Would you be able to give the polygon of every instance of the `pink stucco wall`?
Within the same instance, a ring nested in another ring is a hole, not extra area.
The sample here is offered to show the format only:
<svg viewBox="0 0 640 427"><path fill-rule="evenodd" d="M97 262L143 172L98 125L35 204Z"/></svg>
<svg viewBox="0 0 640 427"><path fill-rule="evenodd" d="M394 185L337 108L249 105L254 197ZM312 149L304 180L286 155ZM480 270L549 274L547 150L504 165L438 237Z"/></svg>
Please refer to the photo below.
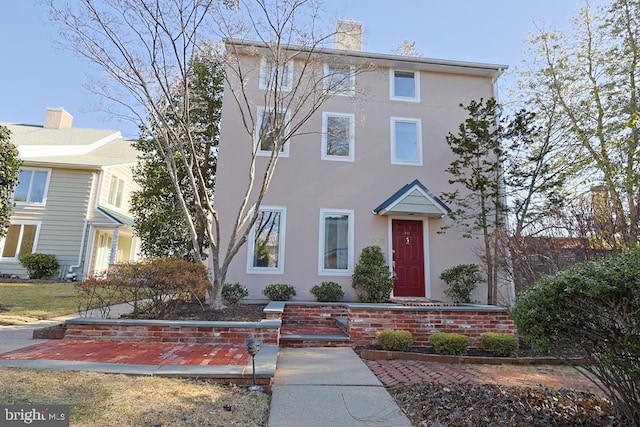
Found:
<svg viewBox="0 0 640 427"><path fill-rule="evenodd" d="M355 244L354 259L356 263L362 248L376 242L380 244L388 260L391 251L389 233L390 217L373 215L372 210L406 184L418 178L435 196L450 190L445 169L453 159L445 139L449 132L456 132L459 124L466 118L465 111L458 105L493 96L493 78L464 74L467 70L450 68L446 72L420 71L420 103L389 100L389 67L420 69L419 63L404 63L397 61L378 61L374 70L358 75L356 79L356 97L337 96L331 99L305 123L299 135L291 139L289 158L280 158L270 189L262 205L287 207L284 274L247 274L247 244L241 249L230 266L226 282L239 282L250 289L249 300L264 299L261 290L269 283L291 283L297 290L296 300L316 300L310 292L311 287L323 281L336 281L346 291L345 300L355 300L355 295L351 286L351 273L341 276L318 275L320 209L348 209L354 211ZM222 249L226 249L230 230L247 183L247 169L252 141L241 124L238 106L226 94L223 109L215 205L222 222ZM396 219L424 220L427 296L439 300L448 300L443 293L444 285L438 277L442 270L461 263L478 263L473 240L463 239L459 233L452 230L443 235L437 233L448 220L415 216L394 217ZM355 162L321 160L321 125L323 112L355 113ZM403 166L390 164L390 120L391 116L421 119L423 154L423 166ZM248 96L254 100L255 109L260 106L263 92L258 89L258 68L254 63L255 77L248 80ZM486 301L486 288L480 287L473 297L480 302ZM259 158L256 176L260 177L266 158ZM259 61L258 56L246 61Z"/></svg>

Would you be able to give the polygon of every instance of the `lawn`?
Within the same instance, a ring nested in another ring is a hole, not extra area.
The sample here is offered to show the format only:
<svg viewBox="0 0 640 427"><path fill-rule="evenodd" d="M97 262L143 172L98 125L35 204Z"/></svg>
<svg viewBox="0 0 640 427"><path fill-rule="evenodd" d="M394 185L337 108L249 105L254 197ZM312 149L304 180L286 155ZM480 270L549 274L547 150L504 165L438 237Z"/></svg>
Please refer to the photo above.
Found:
<svg viewBox="0 0 640 427"><path fill-rule="evenodd" d="M13 369L1 368L0 373L0 404L19 404L70 405L70 425L75 426L223 426L231 425L252 426L264 426L268 415L269 399L267 395L231 385L222 385L196 380L83 372Z"/></svg>
<svg viewBox="0 0 640 427"><path fill-rule="evenodd" d="M81 298L73 283L0 283L0 325L6 325L17 324L69 314L77 312Z"/></svg>

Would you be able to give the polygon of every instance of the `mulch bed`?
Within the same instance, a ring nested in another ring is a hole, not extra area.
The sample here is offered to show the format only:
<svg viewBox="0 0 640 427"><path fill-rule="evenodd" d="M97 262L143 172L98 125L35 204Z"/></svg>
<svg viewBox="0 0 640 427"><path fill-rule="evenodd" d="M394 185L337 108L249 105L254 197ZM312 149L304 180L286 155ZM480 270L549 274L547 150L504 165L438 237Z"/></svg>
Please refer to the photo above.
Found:
<svg viewBox="0 0 640 427"><path fill-rule="evenodd" d="M267 304L244 304L228 305L224 310L213 310L207 305L201 305L196 302L182 302L170 313L163 318L167 320L194 320L217 321L234 321L257 322L264 318L263 310ZM143 314L136 316L136 318L145 318Z"/></svg>

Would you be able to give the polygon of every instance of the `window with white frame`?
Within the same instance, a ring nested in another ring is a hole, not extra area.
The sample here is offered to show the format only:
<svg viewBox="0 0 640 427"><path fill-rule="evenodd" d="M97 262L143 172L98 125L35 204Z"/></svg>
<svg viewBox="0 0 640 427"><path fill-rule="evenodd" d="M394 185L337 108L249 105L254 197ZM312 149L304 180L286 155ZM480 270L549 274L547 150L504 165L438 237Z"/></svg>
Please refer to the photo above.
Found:
<svg viewBox="0 0 640 427"><path fill-rule="evenodd" d="M289 146L288 141L281 141L281 135L285 135L288 131L288 114L284 112L273 113L273 110L268 110L263 107L259 107L257 116L256 143L258 146L258 155L271 156L275 143L281 144L279 157L289 157Z"/></svg>
<svg viewBox="0 0 640 427"><path fill-rule="evenodd" d="M354 161L355 149L355 124L355 116L351 114L324 112L322 119L322 154L321 158L324 160L349 161Z"/></svg>
<svg viewBox="0 0 640 427"><path fill-rule="evenodd" d="M123 202L125 187L125 181L122 179L114 175L111 176L107 202L108 204L121 210L123 206Z"/></svg>
<svg viewBox="0 0 640 427"><path fill-rule="evenodd" d="M390 99L394 100L398 100L416 102L420 102L420 90L419 73L414 71L396 70L391 69L390 72Z"/></svg>
<svg viewBox="0 0 640 427"><path fill-rule="evenodd" d="M339 95L352 96L355 94L355 75L353 66L338 64L325 64L324 69L325 75L324 84L324 88L331 93Z"/></svg>
<svg viewBox="0 0 640 427"><path fill-rule="evenodd" d="M19 173L19 183L15 188L13 197L15 204L22 204L45 205L51 171L48 169L22 168Z"/></svg>
<svg viewBox="0 0 640 427"><path fill-rule="evenodd" d="M39 222L26 222L11 222L4 238L0 239L0 250L1 258L7 260L17 260L21 256L34 253L36 249L38 235L40 226Z"/></svg>
<svg viewBox="0 0 640 427"><path fill-rule="evenodd" d="M420 166L423 164L422 153L422 146L421 123L421 119L392 117L391 120L391 163L403 165L416 165Z"/></svg>
<svg viewBox="0 0 640 427"><path fill-rule="evenodd" d="M353 260L354 230L353 219L354 215L352 210L336 210L322 209L320 213L320 231L319 240L320 244L319 275L350 275L353 270Z"/></svg>
<svg viewBox="0 0 640 427"><path fill-rule="evenodd" d="M250 232L248 244L248 260L247 273L274 274L283 274L284 270L284 251L285 235L286 207L263 206L260 209L256 223Z"/></svg>
<svg viewBox="0 0 640 427"><path fill-rule="evenodd" d="M261 60L259 88L265 90L278 90L291 91L293 80L293 61L279 62L271 58L263 57Z"/></svg>

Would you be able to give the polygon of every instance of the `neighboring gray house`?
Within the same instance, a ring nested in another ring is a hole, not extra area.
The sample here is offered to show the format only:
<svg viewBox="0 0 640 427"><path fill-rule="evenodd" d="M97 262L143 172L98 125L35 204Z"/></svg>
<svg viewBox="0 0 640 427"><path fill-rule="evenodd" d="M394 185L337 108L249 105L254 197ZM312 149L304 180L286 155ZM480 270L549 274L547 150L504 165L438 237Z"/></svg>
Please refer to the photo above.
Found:
<svg viewBox="0 0 640 427"><path fill-rule="evenodd" d="M133 221L129 211L130 193L138 188L132 177L132 166L136 163L138 153L127 140L123 140L120 131L72 128L72 116L62 108L47 110L44 125L0 123L11 131L11 142L17 146L23 161L20 173L20 181L14 192L14 206L7 235L0 240L0 274L26 277L26 272L19 263L19 255L31 253L54 253L61 267L57 275L61 278L73 273L77 280L103 273L112 263L136 260L138 249L138 238L134 236Z"/></svg>
<svg viewBox="0 0 640 427"><path fill-rule="evenodd" d="M441 227L450 223L449 210L436 196L451 189L445 170L454 158L445 139L449 132L457 132L459 124L467 118L467 112L459 105L495 96L496 81L507 66L362 52L361 31L354 31L356 39L336 44L336 49L315 50L314 63L306 66L335 70L340 68L336 61L344 60L343 69L357 61L371 65L370 70L348 80L350 86L329 100L305 124L298 134L284 145L268 192L262 203L259 223L250 233L248 241L231 263L226 280L230 283L239 282L250 289L250 299L264 299L261 290L269 283L289 283L297 289L296 299L312 301L311 287L324 281L338 282L346 292L345 299L352 300L356 297L351 286L351 276L362 249L369 245L380 245L395 276L394 297L445 299L445 284L438 278L443 270L462 263L478 263L475 240L467 239L453 229L441 234ZM216 187L216 207L225 227L230 227L239 209L240 197L247 185L247 166L253 140L242 130L243 113L233 101L223 105ZM230 50L239 52L248 70L242 82L259 123L269 113L263 104L269 85L264 83L266 76L276 74L269 67L268 49L260 42L228 41ZM296 80L304 64L295 57L280 71L281 88ZM271 152L259 146L256 176L260 177ZM475 300L486 302L486 284L472 295ZM223 227L221 248L226 248L230 229Z"/></svg>

